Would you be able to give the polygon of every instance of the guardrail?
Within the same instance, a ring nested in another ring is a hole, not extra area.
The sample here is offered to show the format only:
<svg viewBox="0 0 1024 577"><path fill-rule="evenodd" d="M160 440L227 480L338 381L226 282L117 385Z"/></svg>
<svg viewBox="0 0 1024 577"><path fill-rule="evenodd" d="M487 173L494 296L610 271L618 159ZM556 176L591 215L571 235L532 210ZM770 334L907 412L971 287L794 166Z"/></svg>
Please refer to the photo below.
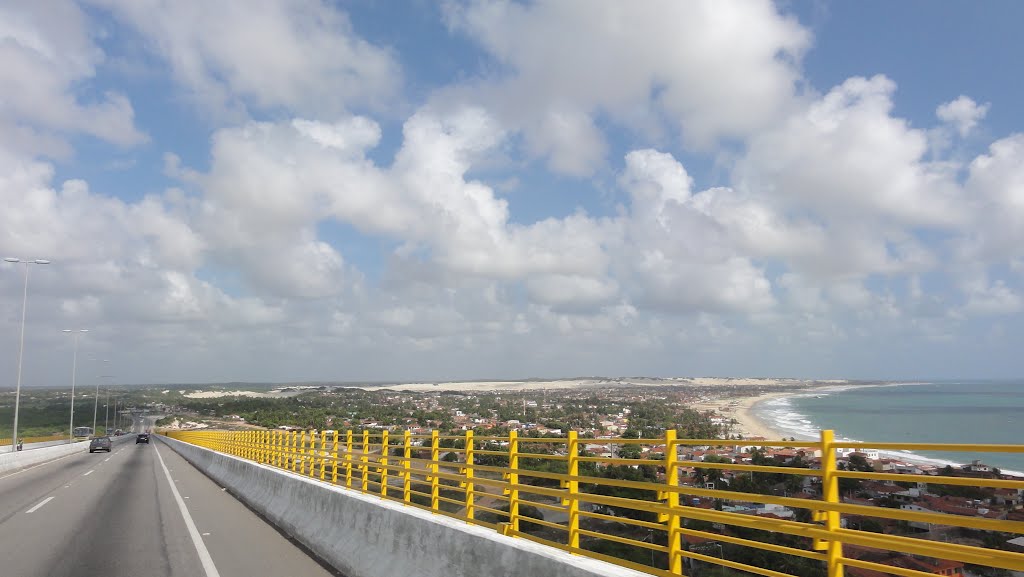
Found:
<svg viewBox="0 0 1024 577"><path fill-rule="evenodd" d="M1024 496L1024 480L989 476L926 475L844 470L837 467L837 449L870 447L882 450L959 451L969 453L1024 453L1024 445L971 445L837 442L831 430L822 431L820 441L739 441L716 439L677 439L673 429L658 439L582 439L574 432L559 438L474 436L472 431L456 436L371 432L249 430L165 432L172 438L490 528L509 536L527 539L566 551L657 575L699 574L726 575L733 570L773 577L843 576L845 567L866 577L878 572L909 577L962 576L965 563L974 574L1000 575L999 570L1024 571L1024 555L1001 543L1024 533L1024 522L989 516L936 511L905 503L902 507L866 505L840 498L840 485L870 480L933 487L1009 489L1008 495ZM737 447L787 447L819 468L679 459L688 447ZM731 489L769 486L788 478L802 496L766 494ZM775 505L775 515L761 516L736 504ZM607 447L614 457L599 456L583 449ZM935 541L940 534L962 542ZM734 473L730 481L721 478L725 470ZM915 536L914 526L928 531ZM890 523L890 532L877 532Z"/></svg>
<svg viewBox="0 0 1024 577"><path fill-rule="evenodd" d="M66 440L69 438L65 435L61 435L57 435L30 437L23 437L21 441L25 444ZM13 442L9 434L6 438L0 440L0 446L9 446Z"/></svg>

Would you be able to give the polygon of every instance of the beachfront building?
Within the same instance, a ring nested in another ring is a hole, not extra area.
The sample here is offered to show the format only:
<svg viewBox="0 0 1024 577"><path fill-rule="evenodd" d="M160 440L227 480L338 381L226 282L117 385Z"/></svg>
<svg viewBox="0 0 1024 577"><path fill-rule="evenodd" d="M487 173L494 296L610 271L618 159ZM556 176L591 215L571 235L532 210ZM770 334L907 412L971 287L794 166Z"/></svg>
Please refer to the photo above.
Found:
<svg viewBox="0 0 1024 577"><path fill-rule="evenodd" d="M858 454L870 461L878 461L881 457L880 452L876 449L858 447L857 449L849 448L840 448L835 450L838 458L847 458L853 454Z"/></svg>

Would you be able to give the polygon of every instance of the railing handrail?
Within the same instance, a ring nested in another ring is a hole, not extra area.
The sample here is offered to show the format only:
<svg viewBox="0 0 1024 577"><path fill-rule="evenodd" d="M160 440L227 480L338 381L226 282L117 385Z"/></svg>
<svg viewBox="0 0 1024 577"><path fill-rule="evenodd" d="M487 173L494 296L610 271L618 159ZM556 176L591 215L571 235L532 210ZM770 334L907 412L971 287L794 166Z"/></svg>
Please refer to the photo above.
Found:
<svg viewBox="0 0 1024 577"><path fill-rule="evenodd" d="M939 484L1024 490L1024 480L839 470L836 457L838 448L911 449L1024 453L1024 445L888 443L855 443L835 441L831 431L823 431L819 441L784 441L708 439L676 439L674 429L657 439L583 439L570 430L565 437L526 438L513 431L507 436L448 435L359 431L201 431L166 432L173 438L384 498L495 529L509 536L529 539L575 554L588 556L658 575L682 575L684 562L705 562L770 577L786 577L792 574L695 551L689 539L698 538L823 562L829 577L842 577L844 566L887 572L907 577L923 577L931 573L844 555L844 544L1018 571L1024 570L1024 554L1008 551L851 529L842 526L843 516L1024 534L1024 522L942 512L907 510L841 502L839 490L840 479ZM745 473L820 478L821 497L817 499L752 493L680 484L680 468ZM819 469L679 459L686 446L731 447L791 447L815 451ZM681 496L777 506L812 512L808 522L697 507L681 500ZM689 526L694 521L740 530L769 532L809 540L809 548L703 530ZM646 445L665 449L640 459L584 455L581 446L596 443L624 446ZM662 568L657 568L594 549L602 542L663 555ZM639 471L633 478L613 478L598 475L601 467L618 467L622 472ZM532 517L528 506L565 518L557 521ZM551 453L530 452L541 446L549 446ZM654 542L655 530L665 538ZM460 448L440 446L462 442ZM639 539L636 530L649 533Z"/></svg>

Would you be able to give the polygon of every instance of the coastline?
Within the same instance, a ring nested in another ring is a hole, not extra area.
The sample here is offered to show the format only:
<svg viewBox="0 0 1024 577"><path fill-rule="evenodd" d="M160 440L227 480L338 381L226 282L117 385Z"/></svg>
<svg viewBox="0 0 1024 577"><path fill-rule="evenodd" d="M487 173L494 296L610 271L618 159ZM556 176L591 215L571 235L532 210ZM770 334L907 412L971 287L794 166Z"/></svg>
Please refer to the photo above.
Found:
<svg viewBox="0 0 1024 577"><path fill-rule="evenodd" d="M780 392L742 398L735 411L734 418L739 422L738 431L744 438L757 437L763 437L767 440L781 440L787 436L779 432L757 415L755 408L758 404L780 397L791 396L792 392Z"/></svg>
<svg viewBox="0 0 1024 577"><path fill-rule="evenodd" d="M734 426L733 433L739 433L746 439L753 437L762 437L767 441L774 441L796 436L797 440L812 440L805 435L783 434L773 428L771 423L767 422L757 414L757 405L782 397L800 395L801 391L790 391L786 392L772 392L740 398L724 399L703 408L716 410L728 417L734 418L738 423ZM919 466L943 467L948 465L959 468L970 460L966 458L957 460L946 457L930 456L911 451L879 450L879 454L884 458ZM1003 467L999 467L1003 474L1024 478L1024 471ZM714 405L722 405L726 400L735 403L731 412L724 412ZM837 440L847 439L837 433ZM865 448L871 448L870 441L865 444ZM900 384L882 386L898 386L904 383ZM912 385L918 383L906 383Z"/></svg>
<svg viewBox="0 0 1024 577"><path fill-rule="evenodd" d="M690 407L698 411L713 411L727 418L734 419L737 423L732 427L731 434L741 434L744 439L759 437L772 441L781 440L788 436L781 433L757 415L755 408L758 404L773 399L798 394L800 391L787 391L783 392L759 392L755 394L739 397L712 398Z"/></svg>

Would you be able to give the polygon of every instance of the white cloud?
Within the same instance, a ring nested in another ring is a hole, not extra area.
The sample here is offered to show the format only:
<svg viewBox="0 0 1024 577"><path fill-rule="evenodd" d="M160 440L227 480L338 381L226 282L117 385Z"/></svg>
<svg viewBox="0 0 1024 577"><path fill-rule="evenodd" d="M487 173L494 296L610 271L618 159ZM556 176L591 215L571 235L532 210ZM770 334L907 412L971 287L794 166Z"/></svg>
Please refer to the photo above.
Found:
<svg viewBox="0 0 1024 577"><path fill-rule="evenodd" d="M704 211L703 196L714 195L717 191L708 191L695 195L690 192L691 180L684 168L670 155L650 150L633 151L626 157L626 170L619 182L632 196L629 216L622 225L627 233L619 257L620 275L630 275L628 284L642 302L671 310L730 310L757 311L771 308L775 303L770 282L748 257L740 253L731 238L731 232L718 218L717 214Z"/></svg>
<svg viewBox="0 0 1024 577"><path fill-rule="evenodd" d="M975 219L971 226L957 242L957 258L964 263L990 263L1021 257L1024 253L1024 171L1024 134L1015 134L991 144L986 154L979 155L970 164L965 188L972 199Z"/></svg>
<svg viewBox="0 0 1024 577"><path fill-rule="evenodd" d="M283 108L298 114L337 115L356 105L375 107L394 97L401 82L400 68L388 50L368 43L356 34L347 16L331 3L320 0L270 0L255 2L206 2L199 0L86 0L106 9L142 34L144 46L164 60L178 82L185 86L195 99L213 111L244 110L277 111Z"/></svg>
<svg viewBox="0 0 1024 577"><path fill-rule="evenodd" d="M601 279L576 275L540 275L527 278L525 282L531 296L535 302L549 305L561 311L570 310L592 311L595 307L610 303L618 294L619 290L618 283L613 279Z"/></svg>
<svg viewBox="0 0 1024 577"><path fill-rule="evenodd" d="M792 115L777 128L757 134L751 139L748 154L739 164L736 177L741 188L784 200L789 207L812 210L833 225L852 219L866 219L903 225L947 228L963 222L962 203L955 181L947 166L922 160L928 148L926 133L909 127L906 121L890 115L895 84L883 76L869 78L851 78L815 102L807 109Z"/></svg>
<svg viewBox="0 0 1024 577"><path fill-rule="evenodd" d="M1009 135L969 163L947 158L933 136L971 135L988 109L963 96L939 107L937 127L917 127L893 114L894 82L882 76L850 79L822 94L801 94L800 60L810 35L767 1L662 3L472 1L445 5L447 24L487 48L483 77L462 77L438 90L396 130L392 126L400 74L391 51L365 42L335 5L317 0L269 0L251 5L158 1L93 0L136 30L167 72L209 111L257 112L267 123L229 115L210 138L208 167L188 167L173 151L164 155L162 171L182 188L119 199L81 180L54 181L56 175L77 169L40 162L38 155L71 154L69 135L88 134L123 145L141 141L124 94L84 96L106 58L75 5L56 2L53 21L36 18L30 8L1 7L0 79L39 66L26 91L0 103L0 246L14 256L53 258L55 265L33 272L33 326L96 326L89 339L132 358L142 379L381 378L611 372L677 372L799 366L860 369L852 358L885 342L960 341L978 317L1019 315L1024 308L1020 274L1024 253L1024 136ZM579 208L548 217L533 201L565 181L534 168L541 157L556 174L600 175L592 187L603 203L584 198ZM703 187L703 153L724 142L717 187ZM600 166L609 153L634 144L619 172ZM20 276L3 274L0 289L16 295ZM355 107L382 111L388 122L350 114ZM0 320L18 317L11 299L0 301ZM154 376L169 350L183 361ZM135 46L120 28L108 46ZM14 333L0 330L0 350Z"/></svg>
<svg viewBox="0 0 1024 577"><path fill-rule="evenodd" d="M123 94L110 91L92 101L83 95L82 85L93 79L106 56L95 42L87 16L70 0L56 0L48 3L18 2L0 4L0 85L5 87L0 103L0 147L19 153L63 157L71 153L65 137L76 134L88 134L124 147L145 142L146 136L135 127L133 106Z"/></svg>
<svg viewBox="0 0 1024 577"><path fill-rule="evenodd" d="M936 114L939 119L953 127L961 137L966 137L986 115L989 109L990 104L978 105L972 98L962 95L956 99L941 105L936 109Z"/></svg>
<svg viewBox="0 0 1024 577"><path fill-rule="evenodd" d="M605 150L604 140L594 127L601 117L641 132L657 132L666 120L691 145L710 148L722 137L743 137L763 127L789 107L799 78L798 63L810 41L810 34L793 19L781 16L771 2L665 1L625 5L612 1L577 1L545 0L524 4L505 0L445 3L448 26L473 38L503 66L508 73L468 86L469 100L490 106L505 124L525 131L529 152L547 156L552 169L570 174L586 174L595 169Z"/></svg>
<svg viewBox="0 0 1024 577"><path fill-rule="evenodd" d="M415 254L423 249L430 261L462 274L511 280L534 274L600 275L608 263L599 241L605 224L580 215L523 225L510 223L507 205L489 186L464 178L476 159L502 142L505 133L480 109L467 109L443 118L424 111L407 120L404 130L405 140L391 167L378 167L363 155L379 139L379 128L364 118L353 118L331 125L304 119L281 124L251 123L239 129L224 129L214 136L212 169L198 179L204 194L202 229L214 248L225 260L241 263L253 281L288 295L288 286L322 274L314 286L341 288L341 255L323 243L314 251L317 224L331 220L351 225L364 233L386 237L402 244L402 254ZM290 274L281 275L282 262L300 262ZM314 267L317 258L334 265Z"/></svg>
<svg viewBox="0 0 1024 577"><path fill-rule="evenodd" d="M1024 310L1024 299L1016 292L1006 285L1004 281L998 280L990 285L985 279L973 279L966 288L967 301L964 307L965 312L983 315L1008 315L1017 313Z"/></svg>

